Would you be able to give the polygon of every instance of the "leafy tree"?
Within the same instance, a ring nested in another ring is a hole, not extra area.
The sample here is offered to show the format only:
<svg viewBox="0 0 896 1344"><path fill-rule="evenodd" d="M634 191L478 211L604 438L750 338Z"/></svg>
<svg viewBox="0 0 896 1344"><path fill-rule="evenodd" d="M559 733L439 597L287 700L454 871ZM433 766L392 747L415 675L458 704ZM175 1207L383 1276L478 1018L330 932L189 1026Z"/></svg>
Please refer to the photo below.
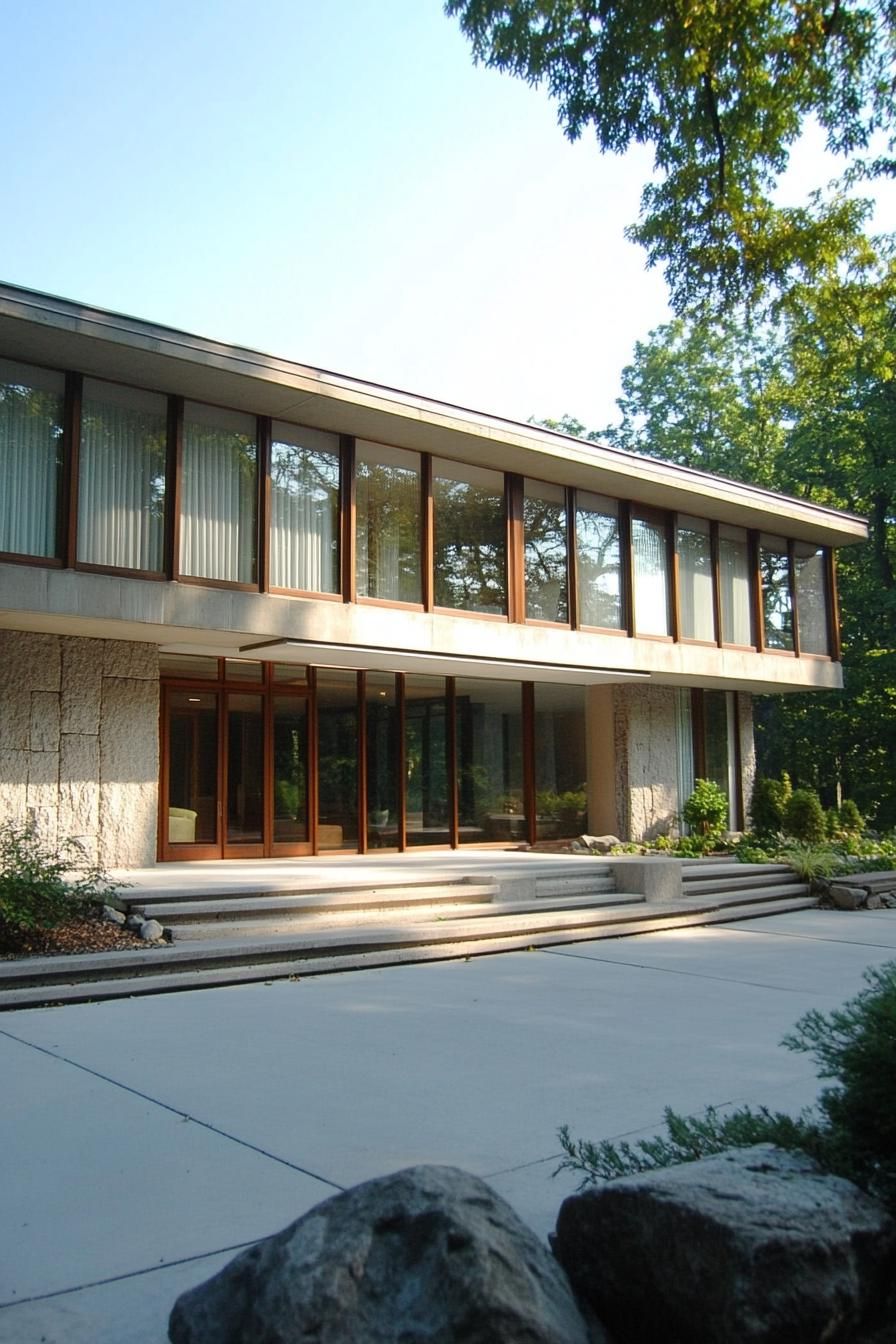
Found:
<svg viewBox="0 0 896 1344"><path fill-rule="evenodd" d="M708 294L721 302L754 298L768 286L813 278L833 264L867 215L867 204L845 194L845 185L892 172L896 93L892 72L896 34L896 4L891 0L785 0L627 0L446 0L446 13L458 17L477 60L540 85L557 101L559 121L571 140L592 129L602 152L622 153L633 144L653 145L655 172L643 192L640 220L627 234L646 248L650 265L663 263L676 312ZM823 128L828 149L843 160L844 176L838 187L817 191L797 207L778 203L774 192L797 140L810 121Z"/></svg>

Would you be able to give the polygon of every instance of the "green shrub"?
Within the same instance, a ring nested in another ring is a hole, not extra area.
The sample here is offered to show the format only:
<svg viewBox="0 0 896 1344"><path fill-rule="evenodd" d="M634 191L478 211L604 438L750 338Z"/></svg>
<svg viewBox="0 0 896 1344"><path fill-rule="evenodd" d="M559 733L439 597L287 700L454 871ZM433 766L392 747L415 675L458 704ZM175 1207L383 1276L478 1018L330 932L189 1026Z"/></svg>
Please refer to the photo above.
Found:
<svg viewBox="0 0 896 1344"><path fill-rule="evenodd" d="M811 845L822 845L827 837L824 812L819 797L814 791L806 789L794 790L786 803L783 814L783 828L786 833L798 840Z"/></svg>
<svg viewBox="0 0 896 1344"><path fill-rule="evenodd" d="M64 839L51 849L40 837L34 825L6 822L0 829L0 926L15 932L52 928L82 912L91 904L100 904L119 889L100 866L89 862L80 843L72 838Z"/></svg>
<svg viewBox="0 0 896 1344"><path fill-rule="evenodd" d="M566 1125L558 1131L564 1155L556 1171L571 1170L581 1177L581 1186L694 1160L734 1147L747 1147L763 1141L810 1153L826 1170L848 1178L896 1207L896 961L865 971L866 989L829 1015L812 1009L781 1042L786 1048L814 1055L820 1078L837 1080L837 1085L822 1090L817 1109L795 1118L763 1109L742 1108L721 1117L713 1107L696 1117L683 1117L667 1108L664 1114L666 1135L638 1141L634 1144L573 1140Z"/></svg>
<svg viewBox="0 0 896 1344"><path fill-rule="evenodd" d="M744 863L767 863L773 861L775 852L766 847L755 834L749 833L740 837L733 847L733 853L737 860Z"/></svg>
<svg viewBox="0 0 896 1344"><path fill-rule="evenodd" d="M842 802L837 812L837 817L840 831L848 835L858 835L863 831L865 822L855 802L849 798Z"/></svg>
<svg viewBox="0 0 896 1344"><path fill-rule="evenodd" d="M751 798L750 813L753 828L760 835L769 835L780 831L783 827L784 809L792 792L792 787L789 775L784 771L779 779L757 776L755 780Z"/></svg>
<svg viewBox="0 0 896 1344"><path fill-rule="evenodd" d="M728 818L728 800L719 786L712 781L704 779L697 779L692 793L685 803L682 814L686 823L699 835L716 840L722 835Z"/></svg>
<svg viewBox="0 0 896 1344"><path fill-rule="evenodd" d="M803 881L810 882L820 878L828 878L843 871L845 867L843 856L825 844L813 844L797 842L780 847L775 857L779 861L789 864Z"/></svg>

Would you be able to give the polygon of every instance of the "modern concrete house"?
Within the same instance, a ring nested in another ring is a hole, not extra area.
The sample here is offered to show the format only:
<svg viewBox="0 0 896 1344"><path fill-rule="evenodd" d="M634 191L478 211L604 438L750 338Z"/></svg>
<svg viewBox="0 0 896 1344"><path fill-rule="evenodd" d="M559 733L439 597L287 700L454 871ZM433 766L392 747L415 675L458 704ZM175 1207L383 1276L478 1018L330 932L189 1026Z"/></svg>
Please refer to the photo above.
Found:
<svg viewBox="0 0 896 1344"><path fill-rule="evenodd" d="M834 550L867 536L862 519L718 478L10 286L0 286L0 817L35 817L48 836L78 835L107 866L132 866L170 860L388 851L532 841L588 830L641 839L674 828L696 777L714 778L728 794L732 829L742 825L753 765L752 694L840 687Z"/></svg>

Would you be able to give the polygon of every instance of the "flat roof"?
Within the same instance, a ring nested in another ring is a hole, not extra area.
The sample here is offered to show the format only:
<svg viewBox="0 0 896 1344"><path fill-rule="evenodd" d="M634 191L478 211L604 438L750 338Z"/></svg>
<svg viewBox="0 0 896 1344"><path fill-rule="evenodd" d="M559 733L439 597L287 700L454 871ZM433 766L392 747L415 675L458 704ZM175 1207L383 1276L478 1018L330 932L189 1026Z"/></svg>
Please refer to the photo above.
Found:
<svg viewBox="0 0 896 1344"><path fill-rule="evenodd" d="M0 356L106 378L362 438L593 491L647 505L834 546L866 540L868 523L858 516L696 470L381 385L5 283L0 283Z"/></svg>

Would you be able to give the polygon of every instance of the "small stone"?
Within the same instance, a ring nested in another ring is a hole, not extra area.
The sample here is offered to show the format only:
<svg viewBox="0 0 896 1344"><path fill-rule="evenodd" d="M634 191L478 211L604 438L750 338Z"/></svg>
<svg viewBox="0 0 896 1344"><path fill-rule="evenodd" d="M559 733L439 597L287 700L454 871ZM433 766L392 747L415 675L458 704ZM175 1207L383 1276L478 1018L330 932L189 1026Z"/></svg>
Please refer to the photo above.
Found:
<svg viewBox="0 0 896 1344"><path fill-rule="evenodd" d="M616 836L609 834L598 836L584 834L579 837L579 842L591 852L605 854L622 845L622 841Z"/></svg>
<svg viewBox="0 0 896 1344"><path fill-rule="evenodd" d="M127 928L139 932L146 921L143 915L132 913L127 915L125 922Z"/></svg>
<svg viewBox="0 0 896 1344"><path fill-rule="evenodd" d="M126 921L126 916L120 911L108 905L104 905L102 909L102 916L104 921L118 925L125 925Z"/></svg>
<svg viewBox="0 0 896 1344"><path fill-rule="evenodd" d="M156 919L147 919L141 925L139 931L141 938L147 941L158 941L162 939L164 934L163 926Z"/></svg>

